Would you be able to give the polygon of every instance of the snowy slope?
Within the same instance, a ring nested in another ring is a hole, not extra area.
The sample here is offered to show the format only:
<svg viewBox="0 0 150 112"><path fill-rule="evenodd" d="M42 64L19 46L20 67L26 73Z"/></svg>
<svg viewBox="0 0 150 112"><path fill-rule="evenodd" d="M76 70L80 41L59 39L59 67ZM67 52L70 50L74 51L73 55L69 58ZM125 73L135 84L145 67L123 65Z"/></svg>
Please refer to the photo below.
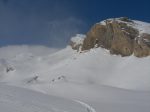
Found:
<svg viewBox="0 0 150 112"><path fill-rule="evenodd" d="M47 95L37 92L36 92L29 90L21 88L5 85L1 84L0 87L0 111L3 112L87 112L87 109L91 110L89 109L93 107L88 107L87 104L85 106L78 102L65 99L53 96Z"/></svg>
<svg viewBox="0 0 150 112"><path fill-rule="evenodd" d="M0 59L1 73L1 81L4 82L10 83L15 85L30 86L38 84L42 87L41 88L45 87L49 87L52 83L53 84L61 82L67 82L75 84L88 84L105 85L122 88L127 89L140 90L144 90L149 91L150 89L150 70L149 72L150 57L142 58L137 58L133 56L128 57L124 57L112 55L111 56L107 50L99 48L90 50L89 52L81 53L74 51L69 47L66 48L58 52L45 56L34 56L34 55L31 57L26 54L27 55L22 55L18 54L15 58L5 59L5 57L4 57ZM7 68L13 68L14 70L7 72Z"/></svg>
<svg viewBox="0 0 150 112"><path fill-rule="evenodd" d="M3 53L0 56L0 82L7 84L12 85L23 87L42 92L46 94L62 97L66 99L75 100L79 103L80 101L84 102L93 107L90 111L87 108L86 111L91 112L92 109L98 112L142 112L149 112L150 110L149 106L150 102L150 72L149 68L150 62L150 57L142 58L137 58L133 56L127 57L123 57L114 55L110 55L108 51L104 49L98 48L92 49L87 52L80 53L73 50L68 45L68 47L57 52L38 55L32 52L32 56L27 52L24 54L20 53L20 52L13 56L9 56L5 57ZM7 73L7 68L14 68L8 72ZM6 50L11 54L11 48ZM83 103L79 104L81 105L88 106ZM2 53L3 48L0 51Z"/></svg>

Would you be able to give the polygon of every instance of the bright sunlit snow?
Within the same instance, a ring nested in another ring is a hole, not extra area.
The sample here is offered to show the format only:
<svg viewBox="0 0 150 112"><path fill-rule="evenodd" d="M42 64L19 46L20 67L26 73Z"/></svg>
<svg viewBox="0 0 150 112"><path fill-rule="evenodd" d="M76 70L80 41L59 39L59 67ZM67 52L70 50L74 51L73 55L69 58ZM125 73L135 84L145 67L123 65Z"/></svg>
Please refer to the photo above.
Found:
<svg viewBox="0 0 150 112"><path fill-rule="evenodd" d="M79 103L78 102L65 99L59 97L53 96L48 95L21 88L19 88L11 86L1 84L0 87L0 111L3 112L87 112L87 108L88 109L90 110L93 107L89 107L85 105L82 105ZM89 111L91 112L93 111Z"/></svg>
<svg viewBox="0 0 150 112"><path fill-rule="evenodd" d="M53 95L48 97L53 98L52 102L47 100L47 94L45 97L44 101L48 102L48 106L52 104L55 99L51 96L61 97L65 99L63 100L69 99L68 103L69 102L76 102L74 108L79 110L78 112L112 112L149 112L150 96L150 70L149 72L150 57L142 58L137 58L133 56L125 57L118 56L110 54L107 50L100 48L94 48L87 52L80 53L76 51L72 50L70 46L66 47L66 48L59 51L57 50L46 48L40 48L38 52L43 52L42 55L39 55L35 52L29 52L32 51L32 47L27 48L21 47L19 52L13 54L13 51L18 51L18 47L0 48L0 82L4 84L22 87L30 89L51 95ZM44 112L49 112L48 110L55 112L67 112L65 111L74 112L78 111L71 110L67 109L71 106L65 106L69 104L61 103L64 101L60 98L60 103L55 104L58 109L60 105L67 110L54 110L51 108L47 107L47 104L41 102L40 105L35 99L40 96L40 95L35 98L31 96L35 96L42 93L35 92L33 93L27 90L22 89L18 89L15 87L6 87L7 88L16 88L16 91L18 92L13 94L19 94L24 95L27 91L27 95L25 95L25 99L15 99L16 103L12 104L15 110L18 105L23 112L27 110L25 108L32 99L35 103L33 107L29 108L28 112L36 110ZM5 99L4 94L9 94L5 96L9 96L12 91L7 92L9 89L5 91L5 88L5 86L0 86L0 90L5 92L0 92L1 96L0 102L3 104L3 100L9 100L4 105L11 104L10 97ZM49 49L49 53L42 51L45 49ZM17 103L23 100L23 104ZM14 55L6 55L11 53ZM24 105L24 100L28 100L26 101ZM72 106L75 104L73 103L70 105ZM14 96L12 94L12 99ZM25 105L22 107L19 106ZM35 106L36 104L39 106Z"/></svg>

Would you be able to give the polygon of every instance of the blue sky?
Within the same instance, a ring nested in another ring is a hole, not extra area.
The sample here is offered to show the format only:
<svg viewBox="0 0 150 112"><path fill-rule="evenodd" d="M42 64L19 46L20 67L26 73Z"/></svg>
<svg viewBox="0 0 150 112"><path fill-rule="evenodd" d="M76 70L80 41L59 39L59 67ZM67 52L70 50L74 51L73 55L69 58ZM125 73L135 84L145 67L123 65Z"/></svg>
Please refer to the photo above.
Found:
<svg viewBox="0 0 150 112"><path fill-rule="evenodd" d="M33 45L44 45L52 47L65 47L68 42L71 36L73 36L77 33L86 33L90 28L93 24L104 19L109 18L126 16L132 18L130 19L135 19L150 22L150 8L149 4L150 4L149 0L121 0L0 0L0 46L24 44Z"/></svg>

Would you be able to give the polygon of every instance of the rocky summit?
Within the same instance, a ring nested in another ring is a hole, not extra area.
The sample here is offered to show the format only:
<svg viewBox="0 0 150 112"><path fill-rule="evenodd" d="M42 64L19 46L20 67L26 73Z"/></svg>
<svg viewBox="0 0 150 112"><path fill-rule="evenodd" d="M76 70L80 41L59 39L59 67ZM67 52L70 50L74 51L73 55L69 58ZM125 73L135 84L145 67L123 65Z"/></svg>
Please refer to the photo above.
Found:
<svg viewBox="0 0 150 112"><path fill-rule="evenodd" d="M118 18L108 19L95 24L86 35L82 45L82 51L92 49L90 48L100 47L105 48L109 50L111 54L115 54L123 56L129 56L133 54L134 55L137 57L145 57L150 55L150 24L148 23L135 20L132 20L126 17L120 17L122 18Z"/></svg>

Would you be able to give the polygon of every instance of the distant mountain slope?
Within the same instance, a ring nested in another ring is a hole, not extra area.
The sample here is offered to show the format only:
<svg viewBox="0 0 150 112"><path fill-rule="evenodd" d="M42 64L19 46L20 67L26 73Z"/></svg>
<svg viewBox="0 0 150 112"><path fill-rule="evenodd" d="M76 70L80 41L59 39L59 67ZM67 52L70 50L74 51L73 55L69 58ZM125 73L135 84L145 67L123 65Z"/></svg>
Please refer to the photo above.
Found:
<svg viewBox="0 0 150 112"><path fill-rule="evenodd" d="M81 53L71 49L72 48L68 46L68 47L55 53L50 54L42 56L38 56L34 55L31 56L27 54L23 55L18 54L13 58L8 59L4 57L0 59L0 77L1 75L0 81L11 84L22 86L37 87L41 89L49 87L54 84L60 83L80 85L85 85L83 84L92 85L106 85L120 88L138 90L143 90L150 91L150 70L149 72L150 57L143 58L139 59L133 56L125 57L114 55L110 55L108 51L104 49L100 48L96 48L89 50L91 51Z"/></svg>

